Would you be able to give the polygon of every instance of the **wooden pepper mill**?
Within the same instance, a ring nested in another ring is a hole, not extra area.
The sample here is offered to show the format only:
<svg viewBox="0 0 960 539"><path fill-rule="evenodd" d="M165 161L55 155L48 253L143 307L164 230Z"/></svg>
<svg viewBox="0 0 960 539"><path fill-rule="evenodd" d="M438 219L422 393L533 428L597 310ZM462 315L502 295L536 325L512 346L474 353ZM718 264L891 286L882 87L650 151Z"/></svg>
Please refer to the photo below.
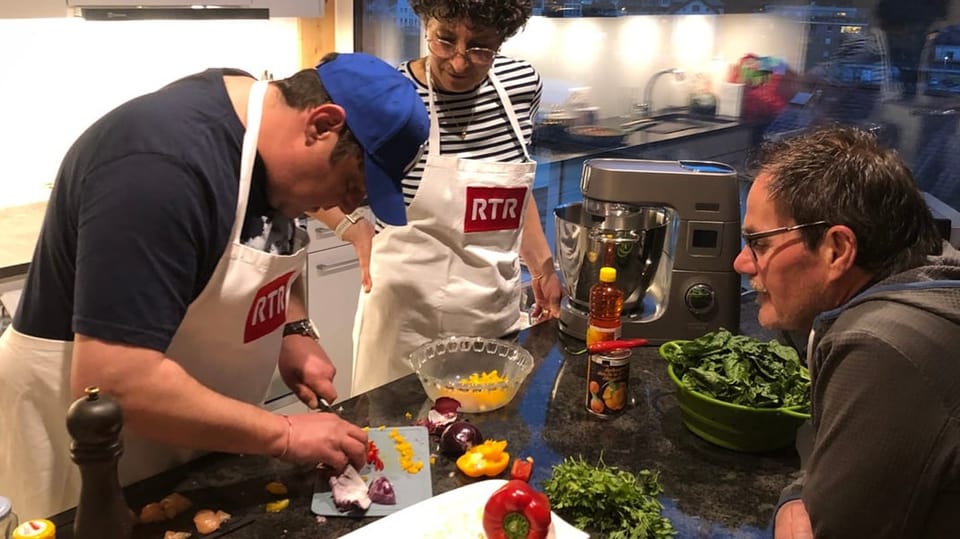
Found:
<svg viewBox="0 0 960 539"><path fill-rule="evenodd" d="M98 387L87 387L85 396L72 403L67 413L67 428L73 440L71 447L71 457L80 468L81 476L81 491L74 522L74 539L130 539L132 531L132 520L119 483L118 472L118 461L123 452L123 444L120 435L123 423L122 412L115 400L108 396L101 395Z"/></svg>

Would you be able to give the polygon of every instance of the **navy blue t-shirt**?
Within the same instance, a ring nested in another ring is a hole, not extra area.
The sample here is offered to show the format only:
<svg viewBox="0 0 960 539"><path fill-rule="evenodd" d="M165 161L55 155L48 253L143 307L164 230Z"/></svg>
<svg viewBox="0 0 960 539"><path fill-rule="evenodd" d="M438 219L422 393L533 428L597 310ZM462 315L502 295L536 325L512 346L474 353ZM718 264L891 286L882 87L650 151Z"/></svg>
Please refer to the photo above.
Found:
<svg viewBox="0 0 960 539"><path fill-rule="evenodd" d="M251 76L239 70L211 69L175 82L155 92L133 99L105 115L82 134L66 154L55 182L14 325L22 334L72 342L74 332L104 340L165 351L191 303L205 287L227 245L235 215L244 128L229 99L222 77L226 75ZM265 168L258 157L241 240L264 249L289 253L294 223L267 205Z"/></svg>

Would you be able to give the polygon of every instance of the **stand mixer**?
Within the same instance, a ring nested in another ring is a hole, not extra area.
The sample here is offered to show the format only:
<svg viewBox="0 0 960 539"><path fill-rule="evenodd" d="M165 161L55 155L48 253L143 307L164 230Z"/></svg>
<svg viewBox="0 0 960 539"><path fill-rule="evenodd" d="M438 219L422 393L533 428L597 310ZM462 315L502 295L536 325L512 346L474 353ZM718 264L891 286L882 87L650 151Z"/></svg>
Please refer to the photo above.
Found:
<svg viewBox="0 0 960 539"><path fill-rule="evenodd" d="M617 269L617 284L623 291L622 338L647 338L652 345L675 339L693 339L720 327L739 332L740 296L740 276L733 270L733 261L741 249L738 183L736 171L725 164L699 161L664 161L600 158L586 161L580 178L583 201L556 207L556 252L567 291L561 310L560 331L584 340L589 309L589 289L597 282L600 268L607 265Z"/></svg>

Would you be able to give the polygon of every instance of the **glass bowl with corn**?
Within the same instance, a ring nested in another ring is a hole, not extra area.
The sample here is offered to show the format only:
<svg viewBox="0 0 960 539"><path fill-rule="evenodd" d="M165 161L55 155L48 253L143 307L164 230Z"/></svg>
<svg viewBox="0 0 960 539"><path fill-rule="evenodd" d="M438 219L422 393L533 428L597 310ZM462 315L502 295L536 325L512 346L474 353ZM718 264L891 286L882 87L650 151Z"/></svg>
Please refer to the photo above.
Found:
<svg viewBox="0 0 960 539"><path fill-rule="evenodd" d="M530 353L518 344L504 340L470 336L450 336L431 341L421 346L408 356L407 363L416 372L428 397L435 401L440 397L450 397L460 402L460 411L466 413L480 413L498 409L508 404L514 397L525 379L534 368L534 360Z"/></svg>

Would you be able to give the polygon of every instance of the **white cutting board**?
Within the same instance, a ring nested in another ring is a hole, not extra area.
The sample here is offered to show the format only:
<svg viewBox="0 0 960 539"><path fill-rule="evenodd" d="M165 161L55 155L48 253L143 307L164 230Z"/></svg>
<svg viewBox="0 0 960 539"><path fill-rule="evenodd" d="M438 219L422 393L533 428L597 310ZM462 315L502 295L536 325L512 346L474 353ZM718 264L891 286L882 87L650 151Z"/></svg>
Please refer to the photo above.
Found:
<svg viewBox="0 0 960 539"><path fill-rule="evenodd" d="M381 539L385 537L396 537L401 529L403 537L416 537L420 539L482 539L486 537L482 525L482 513L486 502L496 489L503 485L506 481L501 479L488 479L458 488L430 498L404 510L397 512L378 520L342 537L344 539ZM562 520L556 513L552 513L549 539L588 539L589 535Z"/></svg>
<svg viewBox="0 0 960 539"><path fill-rule="evenodd" d="M411 506L432 496L432 485L428 430L422 426L409 426L405 427L386 427L382 430L372 427L368 432L368 439L374 442L379 451L379 455L384 464L383 471L376 471L369 465L358 471L367 478L367 485L380 474L386 476L393 485L397 500L396 505L382 505L373 502L366 512L343 513L334 504L329 483L324 477L319 480L311 503L312 512L319 515L332 516L374 517L387 515ZM401 468L398 452L395 447L395 442L388 435L395 428L412 447L414 452L412 459L423 462L423 467L415 474L411 474Z"/></svg>

